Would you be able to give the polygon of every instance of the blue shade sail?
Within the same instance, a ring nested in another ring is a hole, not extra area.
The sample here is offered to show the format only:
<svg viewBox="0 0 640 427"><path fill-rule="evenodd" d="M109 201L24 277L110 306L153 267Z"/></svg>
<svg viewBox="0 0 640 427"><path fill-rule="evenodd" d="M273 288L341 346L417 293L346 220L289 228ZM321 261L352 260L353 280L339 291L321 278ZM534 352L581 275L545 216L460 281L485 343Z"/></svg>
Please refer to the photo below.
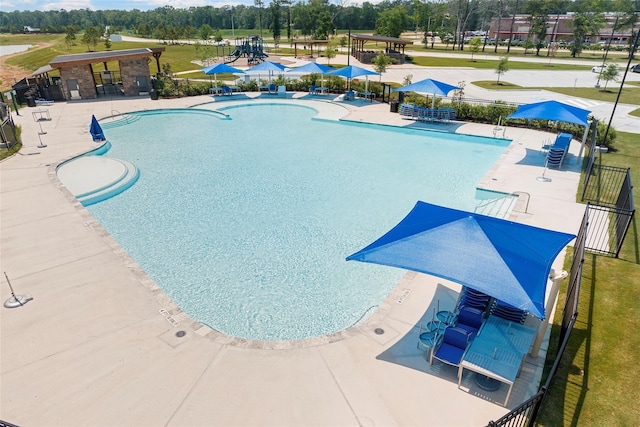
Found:
<svg viewBox="0 0 640 427"><path fill-rule="evenodd" d="M390 231L363 249L351 255L347 259L396 267L421 272L453 281L482 292L543 319L547 281L553 261L563 248L574 239L575 235L534 227L506 220L448 208L422 202L418 202L410 213Z"/></svg>
<svg viewBox="0 0 640 427"><path fill-rule="evenodd" d="M326 73L328 75L332 75L344 77L348 79L356 78L361 76L376 75L380 75L380 74L370 70L355 66L349 66L334 70Z"/></svg>
<svg viewBox="0 0 640 427"><path fill-rule="evenodd" d="M591 112L583 109L556 101L552 100L535 103L520 105L514 113L507 117L507 119L527 119L548 120L559 121L586 126L589 126L587 119Z"/></svg>
<svg viewBox="0 0 640 427"><path fill-rule="evenodd" d="M447 94L453 90L459 89L459 87L446 83L428 78L393 90L396 92L414 92L419 93L434 94L443 96L447 96Z"/></svg>
<svg viewBox="0 0 640 427"><path fill-rule="evenodd" d="M224 63L220 63L215 65L207 67L200 69L208 75L215 74L229 73L244 74L244 71L241 70L228 65Z"/></svg>

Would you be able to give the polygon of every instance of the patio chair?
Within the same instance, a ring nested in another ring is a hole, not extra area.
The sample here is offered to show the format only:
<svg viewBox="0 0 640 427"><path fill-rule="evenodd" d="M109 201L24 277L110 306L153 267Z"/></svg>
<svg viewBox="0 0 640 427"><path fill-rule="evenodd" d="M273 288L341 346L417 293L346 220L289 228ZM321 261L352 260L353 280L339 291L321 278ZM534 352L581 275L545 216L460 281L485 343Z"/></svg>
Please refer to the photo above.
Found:
<svg viewBox="0 0 640 427"><path fill-rule="evenodd" d="M463 307L459 312L456 321L454 325L459 328L465 331L469 336L469 340L473 340L477 334L483 322L483 311L476 308L470 307Z"/></svg>
<svg viewBox="0 0 640 427"><path fill-rule="evenodd" d="M282 85L283 86L278 86L277 93L278 97L286 97L286 86Z"/></svg>
<svg viewBox="0 0 640 427"><path fill-rule="evenodd" d="M270 84L268 88L268 93L271 94L276 94L277 92L277 86L274 84Z"/></svg>
<svg viewBox="0 0 640 427"><path fill-rule="evenodd" d="M222 95L226 95L227 96L232 95L232 91L230 87L225 85L224 84L221 88L222 90Z"/></svg>
<svg viewBox="0 0 640 427"><path fill-rule="evenodd" d="M469 337L465 330L456 327L450 326L446 328L441 341L436 346L432 353L430 360L430 366L435 358L445 363L456 367L460 364L469 342Z"/></svg>
<svg viewBox="0 0 640 427"><path fill-rule="evenodd" d="M428 323L425 327L421 322L419 331L417 347L419 349L423 349L430 352L429 355L429 361L431 358L431 352L433 348L437 342L439 336L438 329L430 329Z"/></svg>
<svg viewBox="0 0 640 427"><path fill-rule="evenodd" d="M314 95L318 94L318 90L316 85L311 85L309 89L309 93L313 95Z"/></svg>

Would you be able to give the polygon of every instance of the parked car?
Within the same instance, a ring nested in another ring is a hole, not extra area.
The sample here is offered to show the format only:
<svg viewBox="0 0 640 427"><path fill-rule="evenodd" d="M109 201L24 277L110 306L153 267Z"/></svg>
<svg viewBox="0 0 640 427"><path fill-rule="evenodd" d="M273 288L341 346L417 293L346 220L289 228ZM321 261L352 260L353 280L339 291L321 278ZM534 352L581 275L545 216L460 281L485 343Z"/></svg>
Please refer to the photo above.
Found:
<svg viewBox="0 0 640 427"><path fill-rule="evenodd" d="M637 64L631 67L631 71L635 73L640 73L640 64Z"/></svg>
<svg viewBox="0 0 640 427"><path fill-rule="evenodd" d="M594 66L591 71L595 73L601 73L605 71L611 64L605 64L601 66Z"/></svg>

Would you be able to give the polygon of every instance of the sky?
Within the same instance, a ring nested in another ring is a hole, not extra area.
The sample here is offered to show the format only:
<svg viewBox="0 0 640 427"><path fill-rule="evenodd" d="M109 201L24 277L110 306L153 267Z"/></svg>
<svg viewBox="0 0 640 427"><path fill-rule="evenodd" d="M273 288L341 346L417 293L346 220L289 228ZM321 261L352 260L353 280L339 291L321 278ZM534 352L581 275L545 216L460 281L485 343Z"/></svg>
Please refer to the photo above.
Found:
<svg viewBox="0 0 640 427"><path fill-rule="evenodd" d="M7 12L18 10L22 11L29 10L31 11L38 10L46 11L63 9L68 10L79 9L102 10L110 9L129 10L133 9L146 10L153 9L169 5L175 8L185 8L201 6L208 6L219 7L227 5L238 5L240 4L251 5L255 4L253 0L0 0L0 11ZM348 0L346 4L362 4L361 0ZM331 3L344 3L343 1L337 0L330 0ZM269 4L271 0L264 0L265 5ZM369 2L374 3L379 2L374 0Z"/></svg>
<svg viewBox="0 0 640 427"><path fill-rule="evenodd" d="M27 10L40 10L44 11L65 9L66 10L80 9L101 10L111 9L128 10L134 9L145 10L153 9L169 5L175 8L186 8L200 6L207 6L220 7L226 5L237 5L242 4L251 5L255 4L253 0L0 0L0 10L4 12L18 10L22 11Z"/></svg>

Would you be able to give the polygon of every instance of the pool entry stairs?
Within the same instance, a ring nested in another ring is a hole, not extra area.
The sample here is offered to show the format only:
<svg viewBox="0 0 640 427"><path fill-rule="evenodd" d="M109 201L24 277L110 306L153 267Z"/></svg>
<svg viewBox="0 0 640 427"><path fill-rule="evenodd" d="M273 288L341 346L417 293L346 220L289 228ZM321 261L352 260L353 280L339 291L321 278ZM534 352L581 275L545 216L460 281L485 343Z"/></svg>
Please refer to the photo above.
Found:
<svg viewBox="0 0 640 427"><path fill-rule="evenodd" d="M474 212L483 215L506 219L514 208L519 199L520 193L514 193L507 194L501 193L494 193L500 196L486 200L482 200L482 202L475 207Z"/></svg>

